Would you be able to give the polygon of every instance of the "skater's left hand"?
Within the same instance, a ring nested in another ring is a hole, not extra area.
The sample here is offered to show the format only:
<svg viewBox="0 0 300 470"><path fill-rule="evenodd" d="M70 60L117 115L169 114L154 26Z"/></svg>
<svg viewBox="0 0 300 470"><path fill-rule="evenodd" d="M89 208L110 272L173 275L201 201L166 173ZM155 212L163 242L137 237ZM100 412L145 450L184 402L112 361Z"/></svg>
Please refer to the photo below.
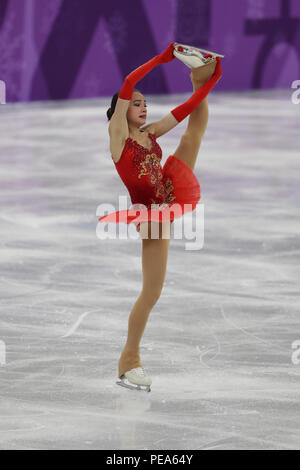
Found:
<svg viewBox="0 0 300 470"><path fill-rule="evenodd" d="M170 44L165 51L160 54L159 56L162 63L166 63L172 61L175 57L173 53L174 47L173 49L173 44L176 42L174 41L170 43Z"/></svg>

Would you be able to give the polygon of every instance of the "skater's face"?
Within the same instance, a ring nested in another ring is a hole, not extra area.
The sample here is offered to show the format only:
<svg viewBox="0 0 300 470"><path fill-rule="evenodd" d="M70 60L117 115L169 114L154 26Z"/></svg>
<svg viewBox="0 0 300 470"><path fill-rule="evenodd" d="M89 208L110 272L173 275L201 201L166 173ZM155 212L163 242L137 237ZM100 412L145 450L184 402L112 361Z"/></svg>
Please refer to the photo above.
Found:
<svg viewBox="0 0 300 470"><path fill-rule="evenodd" d="M134 91L131 99L127 113L127 117L128 123L135 126L139 128L140 127L146 123L147 113L147 106L145 98L140 92Z"/></svg>

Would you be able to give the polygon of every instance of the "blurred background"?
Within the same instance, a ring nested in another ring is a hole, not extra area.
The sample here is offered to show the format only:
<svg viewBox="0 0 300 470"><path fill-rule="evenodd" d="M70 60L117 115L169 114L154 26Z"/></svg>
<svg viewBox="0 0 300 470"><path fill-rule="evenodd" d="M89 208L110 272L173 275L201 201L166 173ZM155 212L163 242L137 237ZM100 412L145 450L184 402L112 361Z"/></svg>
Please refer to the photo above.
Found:
<svg viewBox="0 0 300 470"><path fill-rule="evenodd" d="M296 0L213 0L114 0L110 1L94 0L0 0L0 79L6 83L6 102L90 98L104 96L110 96L120 89L124 77L134 69L165 49L170 42L175 41L215 51L225 55L223 79L218 86L218 91L237 90L287 88L295 78L299 77L300 59L300 2ZM187 68L182 74L183 66L178 60L155 69L140 85L141 92L150 94L181 93L191 90Z"/></svg>

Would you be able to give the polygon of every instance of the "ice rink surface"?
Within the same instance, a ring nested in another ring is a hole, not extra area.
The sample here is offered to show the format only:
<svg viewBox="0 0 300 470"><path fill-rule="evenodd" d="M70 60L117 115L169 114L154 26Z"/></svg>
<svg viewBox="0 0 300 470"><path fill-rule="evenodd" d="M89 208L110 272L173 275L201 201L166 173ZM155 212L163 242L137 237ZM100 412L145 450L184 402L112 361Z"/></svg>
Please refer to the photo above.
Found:
<svg viewBox="0 0 300 470"><path fill-rule="evenodd" d="M184 239L171 239L165 284L160 298L151 313L141 344L141 360L153 381L151 393L132 391L116 385L118 359L126 339L128 315L141 289L141 239L100 239L97 235L97 207L104 202L114 204L118 211L118 195L129 196L110 158L106 114L110 99L3 105L0 109L0 233L1 251L0 290L0 449L181 449L300 449L300 292L300 210L300 106L292 103L290 90L261 90L248 92L212 93L209 97L210 118L194 170L201 186L201 204L204 208L204 246L197 250L186 250ZM148 96L148 123L161 118L192 94L167 96ZM163 149L162 164L174 152L187 125L187 119L157 141Z"/></svg>

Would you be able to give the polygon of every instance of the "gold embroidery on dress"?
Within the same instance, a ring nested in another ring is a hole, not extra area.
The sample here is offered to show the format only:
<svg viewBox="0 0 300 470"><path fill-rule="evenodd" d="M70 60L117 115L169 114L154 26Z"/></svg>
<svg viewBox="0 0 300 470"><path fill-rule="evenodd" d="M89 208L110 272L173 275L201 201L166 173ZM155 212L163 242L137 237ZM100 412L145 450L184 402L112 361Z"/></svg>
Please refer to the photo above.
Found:
<svg viewBox="0 0 300 470"><path fill-rule="evenodd" d="M171 194L171 190L172 192L174 189L174 185L173 187L172 180L169 178L167 178L165 182L165 190L168 196L167 200L170 202L176 199L176 197Z"/></svg>
<svg viewBox="0 0 300 470"><path fill-rule="evenodd" d="M138 178L141 178L141 176L148 175L150 176L150 180L153 185L157 185L155 197L157 198L162 197L163 199L167 199L167 202L170 203L177 198L172 194L174 187L170 178L167 178L165 182L162 182L163 176L160 164L160 160L155 153L147 154L144 160L140 163L141 169L138 174ZM156 202L152 197L151 201L154 205ZM155 170L153 173L153 169Z"/></svg>
<svg viewBox="0 0 300 470"><path fill-rule="evenodd" d="M169 178L167 178L165 182L165 184L166 192L169 194L173 189L174 191L174 185L173 187L172 180Z"/></svg>
<svg viewBox="0 0 300 470"><path fill-rule="evenodd" d="M144 161L140 162L140 165L142 168L138 175L138 178L141 178L141 176L146 175L150 175L150 179L152 184L156 184L155 183L157 179L155 175L154 174L150 174L149 171L146 171L151 169L151 167L158 168L160 167L160 161L158 157L157 157L155 153L150 154L147 154ZM162 177L162 175L157 177L159 177L160 180Z"/></svg>

